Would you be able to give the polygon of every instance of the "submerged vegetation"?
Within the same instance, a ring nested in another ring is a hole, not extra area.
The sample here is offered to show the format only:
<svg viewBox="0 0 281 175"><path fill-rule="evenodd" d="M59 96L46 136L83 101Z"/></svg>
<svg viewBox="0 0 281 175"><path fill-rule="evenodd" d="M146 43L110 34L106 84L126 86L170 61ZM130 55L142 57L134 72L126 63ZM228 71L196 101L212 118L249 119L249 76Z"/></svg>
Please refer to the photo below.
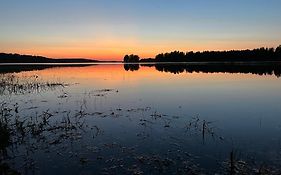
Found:
<svg viewBox="0 0 281 175"><path fill-rule="evenodd" d="M57 88L57 87L61 87L68 86L68 84L66 84L58 82L47 82L41 81L37 75L24 77L19 77L14 74L0 74L0 95L7 94L22 94L29 93L40 92Z"/></svg>
<svg viewBox="0 0 281 175"><path fill-rule="evenodd" d="M15 106L1 101L0 110L0 128L1 132L0 137L1 142L0 149L0 170L2 174L8 171L16 173L20 172L40 174L41 170L39 169L36 156L42 154L47 156L56 156L57 161L62 160L74 162L79 162L80 166L85 167L93 167L93 172L100 174L205 174L209 174L196 163L197 156L187 152L183 143L174 136L171 139L169 128L173 128L173 120L177 120L179 116L171 116L154 112L150 107L131 109L126 109L119 108L113 111L89 113L83 103L77 110L71 111L53 111L47 110L35 115L25 116L20 114ZM141 140L136 141L135 145L125 145L120 142L116 138L108 142L101 140L108 131L89 121L93 118L107 120L105 118L120 119L129 117L132 121L134 114L143 114L143 113L152 115L145 115L139 119L138 123L140 130L135 136ZM235 153L231 150L230 158L221 163L220 170L214 171L223 174L277 174L281 172L275 167L252 165L238 159ZM191 138L190 134L201 135L203 141L209 136L215 140L216 132L212 123L201 119L197 116L186 122L187 136ZM146 129L157 131L159 126L161 126L166 135L160 136L171 141L170 145L166 151L162 152L147 151L140 147L140 143L144 144L151 141L152 133ZM52 162L47 165L51 167L57 162ZM71 147L78 144L82 144L83 149L78 146ZM221 142L223 137L218 137ZM99 164L98 168L94 164Z"/></svg>
<svg viewBox="0 0 281 175"><path fill-rule="evenodd" d="M45 82L36 75L19 77L15 74L2 74L0 81L1 86L0 115L0 174L39 174L70 173L77 174L82 172L98 174L188 174L248 174L280 174L279 162L272 164L250 159L246 156L241 156L232 143L232 138L224 137L224 132L220 130L215 121L211 121L199 115L193 116L166 114L149 105L139 106L124 106L120 104L104 108L96 108L92 103L99 104L103 101L120 94L120 90L112 88L96 89L75 94L68 91L69 84L57 82ZM226 150L221 152L222 157L212 157L204 154L204 150L207 144L214 146L221 145ZM59 88L63 89L56 94L48 102L42 99L42 92ZM31 99L10 99L11 96L18 97L20 93L25 95L32 93ZM216 162L206 170L201 164L206 159ZM127 69L132 71L139 68L135 65L132 69L129 63ZM39 100L32 101L36 94L40 94ZM202 147L203 153L199 153L195 147Z"/></svg>

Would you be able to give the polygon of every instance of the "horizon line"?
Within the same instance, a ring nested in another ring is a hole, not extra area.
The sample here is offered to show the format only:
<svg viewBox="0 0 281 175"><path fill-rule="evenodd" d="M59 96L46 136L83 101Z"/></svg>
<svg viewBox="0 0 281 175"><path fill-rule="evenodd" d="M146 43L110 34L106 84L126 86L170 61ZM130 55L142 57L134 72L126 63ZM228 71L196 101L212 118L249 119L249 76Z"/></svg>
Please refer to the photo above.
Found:
<svg viewBox="0 0 281 175"><path fill-rule="evenodd" d="M102 58L84 57L52 57L42 54L31 54L27 53L11 52L0 52L0 54L15 54L28 56L43 57L51 59L84 59L96 61L123 61L122 58ZM141 57L141 59L155 58L158 54L161 54L168 53L176 51L185 53L192 52L196 53L197 52L211 52L215 51L216 52L233 51L242 51L258 49L262 48L267 49L273 49L275 50L276 48L281 46L281 44L274 47L267 47L261 46L263 47L249 48L241 49L237 49L219 50L221 49L215 50L205 50L187 51L183 51L179 49L177 51L177 49L164 52L159 53L155 55L152 57ZM135 53L131 53L129 54L124 54L123 58L126 55L130 55Z"/></svg>

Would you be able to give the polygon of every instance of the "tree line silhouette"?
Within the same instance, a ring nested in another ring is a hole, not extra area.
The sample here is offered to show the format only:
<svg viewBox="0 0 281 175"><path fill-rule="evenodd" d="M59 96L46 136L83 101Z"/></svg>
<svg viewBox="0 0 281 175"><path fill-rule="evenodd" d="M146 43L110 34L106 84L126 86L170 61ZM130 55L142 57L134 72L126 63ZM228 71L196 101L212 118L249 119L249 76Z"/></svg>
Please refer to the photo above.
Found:
<svg viewBox="0 0 281 175"><path fill-rule="evenodd" d="M176 51L168 53L163 53L159 54L154 58L142 59L138 61L137 59L132 59L132 61L129 59L127 54L124 58L124 62L236 62L259 61L281 61L281 45L276 48L264 48L264 47L251 50L247 49L248 50L241 50L219 51L214 51L192 52L194 51L183 53L185 52ZM135 55L133 55L137 57L139 56Z"/></svg>
<svg viewBox="0 0 281 175"><path fill-rule="evenodd" d="M93 62L98 62L97 60L93 60L80 58L70 59L53 59L45 57L39 56L26 55L14 54L0 53L0 63L76 63Z"/></svg>

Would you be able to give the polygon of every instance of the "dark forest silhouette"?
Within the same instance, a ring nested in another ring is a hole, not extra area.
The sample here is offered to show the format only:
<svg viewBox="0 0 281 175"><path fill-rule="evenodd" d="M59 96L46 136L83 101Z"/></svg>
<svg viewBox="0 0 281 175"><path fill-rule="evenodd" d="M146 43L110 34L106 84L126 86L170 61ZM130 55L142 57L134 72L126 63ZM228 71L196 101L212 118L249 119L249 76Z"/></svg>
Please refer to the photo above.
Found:
<svg viewBox="0 0 281 175"><path fill-rule="evenodd" d="M192 52L194 51L183 53L185 52L174 51L174 52L158 54L153 60L153 58L143 59L139 60L139 62L244 62L255 61L257 62L262 61L281 61L281 45L276 48L277 49L271 48L264 48L264 47L256 49L250 50L242 50L220 51L214 51ZM124 62L138 62L138 61L135 60L131 61L127 59L124 58Z"/></svg>
<svg viewBox="0 0 281 175"><path fill-rule="evenodd" d="M131 62L131 63L135 62L139 62L140 58L138 55L130 54L132 55L126 55L124 56L124 60L122 60L126 63Z"/></svg>
<svg viewBox="0 0 281 175"><path fill-rule="evenodd" d="M39 56L26 55L14 54L0 53L0 63L83 63L98 62L97 60L93 60L81 58L69 59L53 59L45 57Z"/></svg>

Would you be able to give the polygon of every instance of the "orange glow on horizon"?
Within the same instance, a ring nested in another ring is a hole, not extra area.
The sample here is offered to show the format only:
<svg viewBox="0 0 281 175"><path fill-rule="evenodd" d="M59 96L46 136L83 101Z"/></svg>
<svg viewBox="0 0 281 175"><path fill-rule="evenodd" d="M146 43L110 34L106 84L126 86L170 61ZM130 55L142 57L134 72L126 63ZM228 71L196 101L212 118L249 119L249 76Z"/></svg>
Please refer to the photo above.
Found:
<svg viewBox="0 0 281 175"><path fill-rule="evenodd" d="M40 46L36 47L31 45L30 43L23 47L20 46L12 47L12 45L8 45L2 48L0 52L11 53L25 54L32 55L43 56L51 58L83 58L99 60L112 61L122 61L125 54L136 54L143 58L154 58L157 54L162 53L170 52L176 50L185 52L190 51L220 50L238 50L251 49L263 47L276 47L280 44L276 43L267 44L255 42L243 42L245 43L232 42L234 43L222 41L218 42L206 42L202 43L198 42L196 43L179 41L177 42L164 42L160 44L158 43L140 43L133 39L131 40L117 42L116 40L110 40L104 41L99 44L87 43L81 44L76 44L72 46L65 46L57 47L53 46L48 47Z"/></svg>

